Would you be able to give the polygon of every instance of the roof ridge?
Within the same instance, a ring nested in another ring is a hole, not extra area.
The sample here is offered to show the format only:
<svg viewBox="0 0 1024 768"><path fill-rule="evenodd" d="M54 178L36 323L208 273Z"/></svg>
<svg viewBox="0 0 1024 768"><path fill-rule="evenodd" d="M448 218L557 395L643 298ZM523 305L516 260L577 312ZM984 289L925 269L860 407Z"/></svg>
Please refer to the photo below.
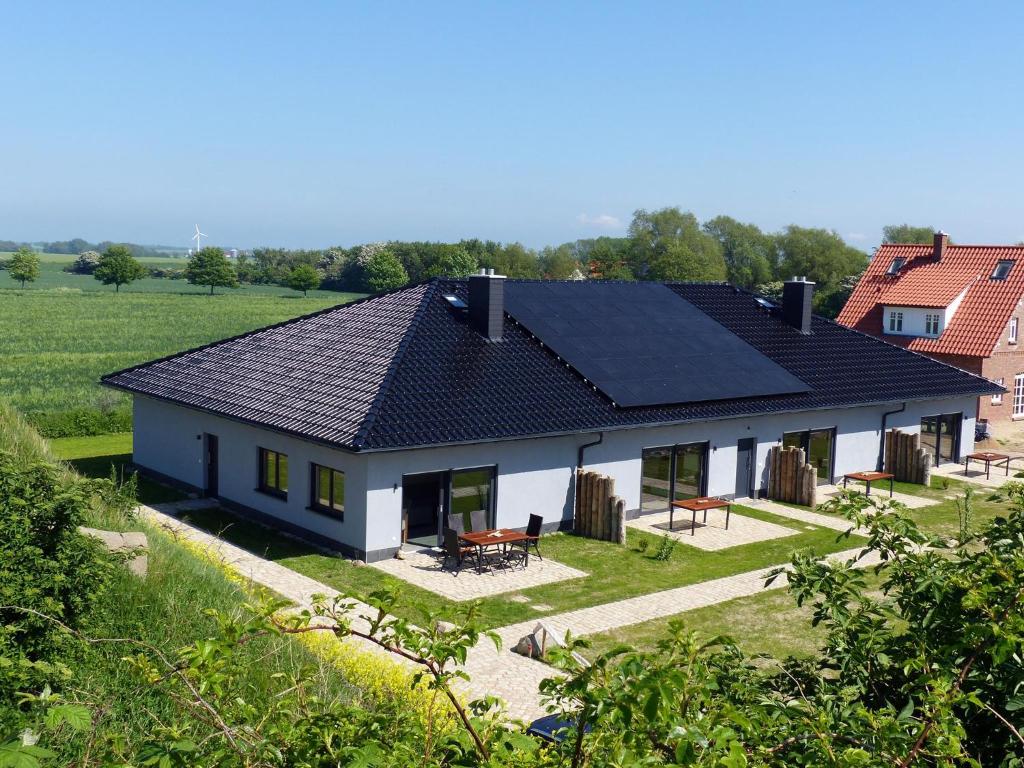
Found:
<svg viewBox="0 0 1024 768"><path fill-rule="evenodd" d="M409 322L405 332L392 357L384 376L377 387L377 391L351 441L352 448L357 451L361 449L372 428L385 399L390 392L390 388L402 360L426 313L426 309L437 291L440 280L436 278L431 278L414 285L426 285L418 306Z"/></svg>
<svg viewBox="0 0 1024 768"><path fill-rule="evenodd" d="M201 351L220 345L246 338L267 331L279 328L338 310L347 308L413 288L433 280L429 279L411 283L389 291L367 295L360 298L330 306L319 310L248 331L232 336L210 342L159 358L131 366L105 374L100 377L100 382L105 382L115 377Z"/></svg>

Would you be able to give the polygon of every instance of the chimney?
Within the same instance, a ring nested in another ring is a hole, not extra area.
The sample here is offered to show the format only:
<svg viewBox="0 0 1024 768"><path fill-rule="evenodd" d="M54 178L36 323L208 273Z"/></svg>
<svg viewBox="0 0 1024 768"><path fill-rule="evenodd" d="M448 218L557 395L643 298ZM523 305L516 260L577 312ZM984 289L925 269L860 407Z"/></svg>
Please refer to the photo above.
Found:
<svg viewBox="0 0 1024 768"><path fill-rule="evenodd" d="M936 261L941 261L947 247L949 238L948 234L940 230L933 235L933 255Z"/></svg>
<svg viewBox="0 0 1024 768"><path fill-rule="evenodd" d="M488 270L480 269L479 274L469 276L469 322L472 327L491 341L501 340L504 320L504 276L495 274L493 269Z"/></svg>
<svg viewBox="0 0 1024 768"><path fill-rule="evenodd" d="M815 283L807 281L805 277L795 277L784 283L783 289L781 313L783 321L805 334L811 334L812 301L814 292Z"/></svg>

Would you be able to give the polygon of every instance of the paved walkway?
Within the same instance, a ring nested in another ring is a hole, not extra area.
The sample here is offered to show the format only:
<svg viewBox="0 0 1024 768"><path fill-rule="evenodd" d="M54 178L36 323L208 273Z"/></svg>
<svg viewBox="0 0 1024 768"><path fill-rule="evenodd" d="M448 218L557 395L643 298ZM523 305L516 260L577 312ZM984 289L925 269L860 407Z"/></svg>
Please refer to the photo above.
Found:
<svg viewBox="0 0 1024 768"><path fill-rule="evenodd" d="M691 536L690 527L693 519L688 512L679 509L673 516L673 530L669 531L670 512L663 512L644 515L627 521L626 526L655 535L668 535L683 544L710 551L715 551L746 544L794 535L801 531L732 512L729 517L729 528L725 529L725 509L712 510L707 524L703 524L701 515L698 515L695 530Z"/></svg>
<svg viewBox="0 0 1024 768"><path fill-rule="evenodd" d="M564 633L568 630L577 636L597 633L672 615L763 591L766 573L772 569L766 568L546 617L542 621L555 632ZM457 681L457 689L470 700L489 694L505 699L509 716L529 721L544 714L538 692L539 682L557 673L549 666L510 651L519 639L533 630L538 619L500 628L496 631L502 641L502 650L497 650L488 638L470 650L464 669L470 677L470 681ZM300 608L311 607L314 593L330 598L340 593L322 583L235 546L173 517L176 513L210 504L203 501L188 501L152 507L141 506L139 512L142 517L182 538L204 547L246 579L270 589L295 603ZM365 628L365 616L372 608L357 602L352 614L353 625ZM356 638L349 637L346 641L394 658L376 646ZM859 555L859 548L833 554L834 559L847 559ZM786 584L783 576L769 587L776 590ZM866 557L858 564L864 568L878 561ZM846 522L809 512L803 513L834 522Z"/></svg>

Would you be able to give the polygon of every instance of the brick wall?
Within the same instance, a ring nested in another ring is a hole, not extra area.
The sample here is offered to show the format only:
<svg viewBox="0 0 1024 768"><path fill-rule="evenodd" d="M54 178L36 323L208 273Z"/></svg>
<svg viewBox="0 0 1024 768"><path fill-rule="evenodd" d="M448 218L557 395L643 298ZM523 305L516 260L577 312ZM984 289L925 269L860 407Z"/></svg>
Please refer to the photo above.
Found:
<svg viewBox="0 0 1024 768"><path fill-rule="evenodd" d="M991 357L984 359L982 375L996 381L1001 379L1008 392L1002 396L1000 403L993 404L990 397L980 398L979 417L995 423L1012 421L1014 377L1018 374L1024 373L1024 306L1019 301L1013 316L1017 318L1018 326L1018 343L1011 343L1009 335L1009 322L1004 329Z"/></svg>

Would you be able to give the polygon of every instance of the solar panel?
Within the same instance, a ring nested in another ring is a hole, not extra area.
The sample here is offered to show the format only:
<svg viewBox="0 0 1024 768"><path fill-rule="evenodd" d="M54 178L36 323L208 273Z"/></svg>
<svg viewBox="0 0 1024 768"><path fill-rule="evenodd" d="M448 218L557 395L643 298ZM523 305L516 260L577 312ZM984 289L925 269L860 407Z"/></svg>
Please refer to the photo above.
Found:
<svg viewBox="0 0 1024 768"><path fill-rule="evenodd" d="M650 406L807 392L811 388L661 283L559 282L507 282L504 308L512 317L619 406Z"/></svg>

